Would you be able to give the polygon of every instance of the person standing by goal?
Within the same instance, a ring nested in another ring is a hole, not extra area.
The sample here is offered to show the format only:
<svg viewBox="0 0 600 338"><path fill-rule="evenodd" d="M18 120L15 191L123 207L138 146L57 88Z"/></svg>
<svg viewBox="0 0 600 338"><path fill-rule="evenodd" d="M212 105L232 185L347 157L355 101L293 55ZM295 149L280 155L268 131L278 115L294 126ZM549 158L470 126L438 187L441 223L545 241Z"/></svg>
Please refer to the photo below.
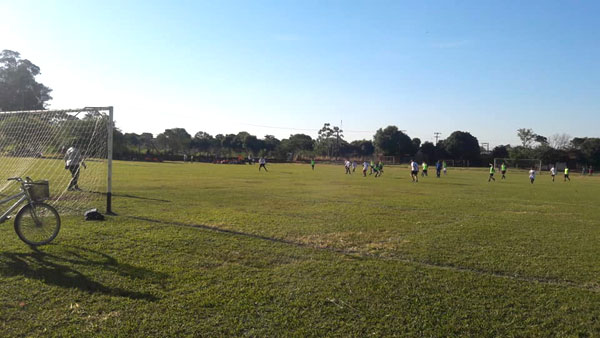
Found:
<svg viewBox="0 0 600 338"><path fill-rule="evenodd" d="M502 175L501 179L506 179L506 175L505 177L507 167L505 162L504 161L501 165L501 171Z"/></svg>
<svg viewBox="0 0 600 338"><path fill-rule="evenodd" d="M81 190L78 185L78 181L80 169L80 165L87 169L87 167L79 150L75 147L71 147L67 149L64 157L65 163L65 169L69 170L71 174L72 178L69 183L68 190L75 190L79 191Z"/></svg>
<svg viewBox="0 0 600 338"><path fill-rule="evenodd" d="M536 173L533 167L532 167L530 171L529 172L529 178L532 185L534 182Z"/></svg>

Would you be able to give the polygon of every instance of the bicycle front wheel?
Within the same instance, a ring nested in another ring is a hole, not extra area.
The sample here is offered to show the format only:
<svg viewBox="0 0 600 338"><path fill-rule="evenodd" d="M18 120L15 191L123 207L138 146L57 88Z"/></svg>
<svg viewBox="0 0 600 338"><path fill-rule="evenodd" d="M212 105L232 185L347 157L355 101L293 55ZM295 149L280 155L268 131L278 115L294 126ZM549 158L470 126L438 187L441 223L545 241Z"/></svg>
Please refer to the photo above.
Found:
<svg viewBox="0 0 600 338"><path fill-rule="evenodd" d="M14 225L15 230L19 238L28 245L37 246L50 243L58 234L61 222L58 212L50 205L43 203L34 203L26 205L20 209L15 218Z"/></svg>

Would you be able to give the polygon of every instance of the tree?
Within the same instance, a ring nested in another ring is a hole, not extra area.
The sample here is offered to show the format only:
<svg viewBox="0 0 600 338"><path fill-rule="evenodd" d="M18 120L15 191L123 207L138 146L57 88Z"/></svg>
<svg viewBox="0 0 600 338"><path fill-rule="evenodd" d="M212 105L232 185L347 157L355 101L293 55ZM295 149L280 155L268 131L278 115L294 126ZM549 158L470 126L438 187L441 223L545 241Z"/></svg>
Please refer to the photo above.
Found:
<svg viewBox="0 0 600 338"><path fill-rule="evenodd" d="M140 135L133 133L125 133L124 135L124 139L126 143L128 146L132 146L136 148L138 153L142 152L141 151L141 142Z"/></svg>
<svg viewBox="0 0 600 338"><path fill-rule="evenodd" d="M263 140L263 149L266 153L270 153L273 152L280 144L282 142L272 135L265 135L264 139Z"/></svg>
<svg viewBox="0 0 600 338"><path fill-rule="evenodd" d="M151 149L149 148L153 148L156 146L153 144L154 138L152 133L143 132L145 133L140 134L140 140L141 146L147 150L148 151Z"/></svg>
<svg viewBox="0 0 600 338"><path fill-rule="evenodd" d="M343 130L336 126L331 127L331 123L325 123L323 127L318 131L317 147L317 151L324 153L330 157L339 155L340 143L344 136L343 134Z"/></svg>
<svg viewBox="0 0 600 338"><path fill-rule="evenodd" d="M548 144L548 139L545 137L541 135L537 135L536 133L534 140L542 146L547 146Z"/></svg>
<svg viewBox="0 0 600 338"><path fill-rule="evenodd" d="M305 151L309 151L313 150L314 146L314 142L312 138L308 135L302 134L293 134L295 135L290 135L289 140L290 144L292 148L295 152Z"/></svg>
<svg viewBox="0 0 600 338"><path fill-rule="evenodd" d="M478 140L468 132L454 131L448 138L444 140L445 149L451 157L455 159L468 160L477 160L480 156L480 149Z"/></svg>
<svg viewBox="0 0 600 338"><path fill-rule="evenodd" d="M29 110L41 110L46 108L47 102L52 99L50 95L51 89L36 81L35 77L41 73L40 68L28 60L20 58L20 53L8 50L3 50L0 54L0 111Z"/></svg>
<svg viewBox="0 0 600 338"><path fill-rule="evenodd" d="M596 166L600 165L600 138L585 138L585 141L581 144L580 149L582 156L583 154L583 159L587 164L591 164Z"/></svg>
<svg viewBox="0 0 600 338"><path fill-rule="evenodd" d="M568 134L564 133L560 134L554 134L549 137L548 142L551 147L557 149L566 149L568 146L571 138Z"/></svg>
<svg viewBox="0 0 600 338"><path fill-rule="evenodd" d="M372 141L368 140L358 140L356 141L352 141L351 144L356 150L359 156L372 156L375 150L375 148Z"/></svg>
<svg viewBox="0 0 600 338"><path fill-rule="evenodd" d="M565 152L551 147L547 144L541 145L535 148L531 157L539 159L544 163L566 162L568 159Z"/></svg>
<svg viewBox="0 0 600 338"><path fill-rule="evenodd" d="M419 150L424 159L428 161L428 162L433 161L436 159L435 152L436 154L436 149L435 145L431 142L425 141L421 146Z"/></svg>
<svg viewBox="0 0 600 338"><path fill-rule="evenodd" d="M256 136L252 135L248 135L244 138L243 143L243 148L249 153L253 155L257 155L263 147L264 146L263 141L258 139Z"/></svg>
<svg viewBox="0 0 600 338"><path fill-rule="evenodd" d="M230 157L232 152L236 152L241 150L242 148L242 141L238 138L236 134L226 134L222 140L221 144L222 148L228 151ZM248 133L242 132L243 133L247 134Z"/></svg>
<svg viewBox="0 0 600 338"><path fill-rule="evenodd" d="M157 141L161 147L169 152L174 153L185 153L188 149L191 142L191 136L185 129L181 128L174 128L170 129L167 129L162 133L157 136Z"/></svg>
<svg viewBox="0 0 600 338"><path fill-rule="evenodd" d="M534 157L533 153L534 151L530 148L529 148L522 146L518 146L514 147L509 148L509 158L514 159L530 159Z"/></svg>
<svg viewBox="0 0 600 338"><path fill-rule="evenodd" d="M494 158L508 158L509 156L509 146L501 145L494 147L491 153L491 157Z"/></svg>
<svg viewBox="0 0 600 338"><path fill-rule="evenodd" d="M386 156L398 156L409 155L413 153L413 144L410 138L395 126L389 126L384 129L379 128L374 136L374 144L376 148Z"/></svg>
<svg viewBox="0 0 600 338"><path fill-rule="evenodd" d="M200 152L204 152L207 153L211 150L214 145L214 138L209 134L205 132L201 131L200 131L195 134L193 140L192 138L191 146L196 149Z"/></svg>
<svg viewBox="0 0 600 338"><path fill-rule="evenodd" d="M417 152L420 149L421 141L419 138L414 138L411 140L413 147L413 148L411 152L413 154Z"/></svg>
<svg viewBox="0 0 600 338"><path fill-rule="evenodd" d="M517 130L517 134L520 139L521 139L522 145L523 147L527 148L531 148L536 136L532 129L521 128Z"/></svg>

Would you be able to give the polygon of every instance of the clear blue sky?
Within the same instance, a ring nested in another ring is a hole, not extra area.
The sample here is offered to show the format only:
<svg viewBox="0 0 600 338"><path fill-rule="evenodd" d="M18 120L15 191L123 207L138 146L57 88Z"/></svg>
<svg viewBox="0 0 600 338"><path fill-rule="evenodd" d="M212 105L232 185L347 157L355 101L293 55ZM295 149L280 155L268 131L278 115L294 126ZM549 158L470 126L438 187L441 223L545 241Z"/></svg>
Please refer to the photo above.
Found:
<svg viewBox="0 0 600 338"><path fill-rule="evenodd" d="M440 131L443 138L455 130L469 131L481 141L494 144L517 143L516 129L525 127L545 136L563 132L573 136L597 136L600 119L600 1L182 1L22 1L0 0L0 48L18 51L43 69L40 81L54 89L51 109L99 105L114 105L118 128L128 132L162 132L165 128L184 127L188 132L233 133L244 130L262 137L267 133L282 138L301 131L314 137L324 122L343 126L347 140L370 139L376 129L392 124L423 140L433 140L433 132Z"/></svg>

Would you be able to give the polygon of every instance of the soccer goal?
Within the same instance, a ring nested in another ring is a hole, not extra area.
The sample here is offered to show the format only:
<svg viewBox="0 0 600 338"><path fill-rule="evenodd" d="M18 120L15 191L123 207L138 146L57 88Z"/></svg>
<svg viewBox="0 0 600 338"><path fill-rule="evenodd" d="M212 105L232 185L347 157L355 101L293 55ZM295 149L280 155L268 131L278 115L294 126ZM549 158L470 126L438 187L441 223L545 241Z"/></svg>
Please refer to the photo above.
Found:
<svg viewBox="0 0 600 338"><path fill-rule="evenodd" d="M499 158L494 158L494 162L493 164L495 168L501 168L502 163L506 164L507 168L528 170L533 169L540 173L542 168L542 161L539 159L521 159Z"/></svg>
<svg viewBox="0 0 600 338"><path fill-rule="evenodd" d="M381 156L380 159L383 163L385 165L392 165L397 164L395 156Z"/></svg>
<svg viewBox="0 0 600 338"><path fill-rule="evenodd" d="M107 213L112 213L111 199L112 195L112 155L113 107L88 107L79 109L0 112L0 196L13 195L20 187L5 180L10 177L29 177L35 180L48 180L50 188L50 198L47 202L63 213L76 213L92 208L104 209L105 204Z"/></svg>
<svg viewBox="0 0 600 338"><path fill-rule="evenodd" d="M470 167L470 161L468 160L456 160L450 159L448 160L444 160L449 167Z"/></svg>

